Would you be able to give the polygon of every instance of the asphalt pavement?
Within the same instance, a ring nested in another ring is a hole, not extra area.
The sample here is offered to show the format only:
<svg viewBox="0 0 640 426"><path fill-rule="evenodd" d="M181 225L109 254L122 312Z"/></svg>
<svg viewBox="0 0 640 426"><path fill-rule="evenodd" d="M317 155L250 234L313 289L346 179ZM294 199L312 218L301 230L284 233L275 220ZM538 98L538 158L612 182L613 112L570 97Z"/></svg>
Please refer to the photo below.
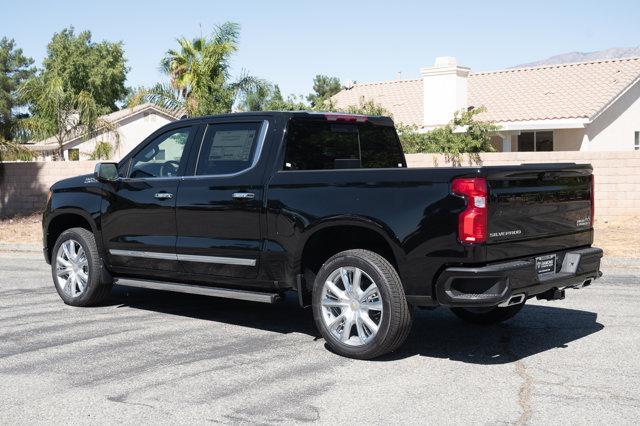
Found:
<svg viewBox="0 0 640 426"><path fill-rule="evenodd" d="M583 290L568 290L565 301L530 301L516 318L501 325L486 327L466 325L445 309L417 311L412 333L401 351L375 361L348 360L329 352L315 329L310 311L298 308L294 294L281 304L271 305L119 287L104 307L76 308L64 305L54 290L49 269L38 252L0 252L0 424L33 423L257 423L264 424L283 423L470 424L636 424L640 418L640 262L622 259L609 259L603 268L604 277Z"/></svg>

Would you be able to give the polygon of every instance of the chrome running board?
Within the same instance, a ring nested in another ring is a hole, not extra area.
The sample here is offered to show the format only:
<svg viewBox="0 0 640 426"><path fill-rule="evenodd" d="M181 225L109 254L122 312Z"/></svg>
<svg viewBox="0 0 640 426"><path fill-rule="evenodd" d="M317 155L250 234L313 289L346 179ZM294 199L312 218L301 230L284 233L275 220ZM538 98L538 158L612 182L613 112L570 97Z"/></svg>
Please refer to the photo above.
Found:
<svg viewBox="0 0 640 426"><path fill-rule="evenodd" d="M122 278L116 278L114 284L125 286L175 292L201 295L250 301L266 303L274 303L280 300L280 295L277 293L269 293L211 287L198 285L176 283Z"/></svg>

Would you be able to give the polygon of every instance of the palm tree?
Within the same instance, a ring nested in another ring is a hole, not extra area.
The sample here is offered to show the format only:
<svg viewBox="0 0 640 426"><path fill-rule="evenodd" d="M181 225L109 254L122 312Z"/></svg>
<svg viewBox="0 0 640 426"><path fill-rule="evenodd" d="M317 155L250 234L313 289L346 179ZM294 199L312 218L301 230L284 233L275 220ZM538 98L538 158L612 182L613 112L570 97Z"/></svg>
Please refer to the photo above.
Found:
<svg viewBox="0 0 640 426"><path fill-rule="evenodd" d="M90 93L86 91L75 93L64 86L61 78L44 73L29 80L20 88L20 95L30 103L30 116L21 120L20 125L29 135L36 139L41 140L53 136L58 144L57 159L64 160L63 144L71 138L82 135L86 138L90 138L100 132L113 132L117 145L120 141L116 126L100 118L100 113L107 112L98 107L97 103Z"/></svg>
<svg viewBox="0 0 640 426"><path fill-rule="evenodd" d="M8 141L4 139L0 135L0 162L7 161L12 161L19 160L28 161L32 160L34 156L32 152L21 144L17 142L13 141Z"/></svg>
<svg viewBox="0 0 640 426"><path fill-rule="evenodd" d="M184 38L176 39L180 48L168 50L161 62L160 69L170 78L170 86L159 84L149 89L141 89L132 98L130 105L146 101L153 102L171 110L183 110L189 115L200 115L229 112L240 95L251 87L259 83L256 78L246 75L232 81L229 62L230 58L238 49L239 32L240 28L237 23L227 22L216 26L210 37L200 37L190 40Z"/></svg>

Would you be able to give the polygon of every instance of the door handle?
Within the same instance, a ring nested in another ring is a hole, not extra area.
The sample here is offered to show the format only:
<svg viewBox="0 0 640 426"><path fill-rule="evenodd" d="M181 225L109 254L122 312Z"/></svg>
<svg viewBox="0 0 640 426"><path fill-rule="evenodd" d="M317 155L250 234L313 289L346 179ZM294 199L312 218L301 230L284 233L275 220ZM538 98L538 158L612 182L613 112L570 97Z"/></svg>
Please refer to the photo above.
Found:
<svg viewBox="0 0 640 426"><path fill-rule="evenodd" d="M159 192L154 195L154 198L161 200L167 199L171 199L173 196L173 194L165 192Z"/></svg>
<svg viewBox="0 0 640 426"><path fill-rule="evenodd" d="M254 193L246 192L237 192L239 193L235 193L231 196L235 199L252 199L256 196L255 195Z"/></svg>

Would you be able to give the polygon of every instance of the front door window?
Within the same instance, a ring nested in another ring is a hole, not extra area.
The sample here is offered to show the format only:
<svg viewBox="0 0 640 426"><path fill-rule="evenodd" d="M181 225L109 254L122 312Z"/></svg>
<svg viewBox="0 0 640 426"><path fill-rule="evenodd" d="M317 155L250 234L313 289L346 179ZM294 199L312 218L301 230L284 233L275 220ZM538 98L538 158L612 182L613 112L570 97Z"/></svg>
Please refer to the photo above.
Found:
<svg viewBox="0 0 640 426"><path fill-rule="evenodd" d="M138 178L171 177L177 176L182 157L190 134L190 128L182 128L173 130L163 134L149 144L134 156L132 160L130 178Z"/></svg>

